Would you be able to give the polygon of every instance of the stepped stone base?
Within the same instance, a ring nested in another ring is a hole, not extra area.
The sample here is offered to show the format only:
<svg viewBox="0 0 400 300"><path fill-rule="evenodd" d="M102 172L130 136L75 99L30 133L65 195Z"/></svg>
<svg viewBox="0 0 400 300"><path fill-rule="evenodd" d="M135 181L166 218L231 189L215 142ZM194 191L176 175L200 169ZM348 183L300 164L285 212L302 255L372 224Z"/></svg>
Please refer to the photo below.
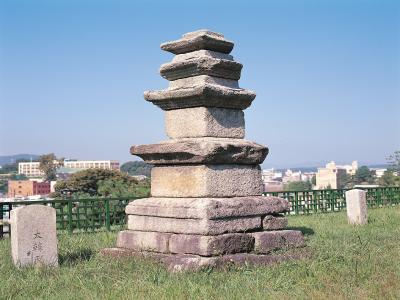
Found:
<svg viewBox="0 0 400 300"><path fill-rule="evenodd" d="M247 253L230 254L216 257L204 257L196 255L184 254L167 254L133 250L121 248L106 248L101 250L100 255L117 258L130 257L136 257L140 259L150 259L165 265L168 271L173 272L196 271L209 268L222 268L232 266L254 265L267 266L290 260L296 260L306 258L311 255L304 249L296 249L296 251L289 251L283 254L279 254L275 253L266 255L262 255Z"/></svg>
<svg viewBox="0 0 400 300"><path fill-rule="evenodd" d="M164 253L193 254L204 256L216 256L225 254L240 253L248 253L252 252L265 254L280 249L286 249L301 247L304 245L304 239L301 231L288 230L264 232L242 233L234 233L215 235L180 234L176 234L161 232L155 232L132 230L127 230L119 232L117 240L117 247L140 251L144 251Z"/></svg>
<svg viewBox="0 0 400 300"><path fill-rule="evenodd" d="M261 217L256 216L254 217L247 217L227 219L229 218L212 220L206 219L186 219L164 218L147 216L129 215L128 218L128 230L145 231L150 231L174 233L190 234L213 235L236 232L244 232L261 228Z"/></svg>
<svg viewBox="0 0 400 300"><path fill-rule="evenodd" d="M217 219L239 217L259 216L276 215L280 213L288 212L290 208L289 202L285 199L273 196L247 196L245 197L219 198L157 198L153 197L149 198L138 199L129 203L126 207L125 211L127 215L151 216L158 217L184 219L208 219L212 220Z"/></svg>

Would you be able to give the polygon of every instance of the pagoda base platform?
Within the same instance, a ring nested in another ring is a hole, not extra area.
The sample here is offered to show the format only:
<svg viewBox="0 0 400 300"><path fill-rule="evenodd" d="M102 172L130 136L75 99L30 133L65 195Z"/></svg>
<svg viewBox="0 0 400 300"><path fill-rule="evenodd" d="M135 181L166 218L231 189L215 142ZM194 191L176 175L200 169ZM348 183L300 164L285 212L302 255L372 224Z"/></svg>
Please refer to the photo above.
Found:
<svg viewBox="0 0 400 300"><path fill-rule="evenodd" d="M144 251L136 251L131 249L119 248L105 248L100 251L100 254L104 256L116 258L125 258L132 257L140 259L147 259L165 265L168 271L173 273L189 271L198 271L204 269L224 269L234 266L268 266L277 264L282 262L294 260L306 259L311 256L307 248L290 249L283 252L279 251L274 253L266 254L242 253L222 255L215 257L205 257L197 255L183 254L169 254Z"/></svg>

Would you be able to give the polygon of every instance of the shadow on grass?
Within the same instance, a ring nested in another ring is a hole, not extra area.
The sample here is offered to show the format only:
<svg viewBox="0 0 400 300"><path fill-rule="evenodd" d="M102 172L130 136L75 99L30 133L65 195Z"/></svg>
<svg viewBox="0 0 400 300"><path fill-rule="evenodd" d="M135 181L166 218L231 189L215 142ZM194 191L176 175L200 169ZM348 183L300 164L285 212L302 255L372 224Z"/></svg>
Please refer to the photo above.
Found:
<svg viewBox="0 0 400 300"><path fill-rule="evenodd" d="M315 233L313 229L306 227L300 226L298 227L290 226L286 228L289 230L298 230L302 232L305 236L313 235Z"/></svg>
<svg viewBox="0 0 400 300"><path fill-rule="evenodd" d="M79 250L65 254L59 256L59 259L60 265L74 265L80 262L88 261L94 254L94 252L90 249L79 249Z"/></svg>

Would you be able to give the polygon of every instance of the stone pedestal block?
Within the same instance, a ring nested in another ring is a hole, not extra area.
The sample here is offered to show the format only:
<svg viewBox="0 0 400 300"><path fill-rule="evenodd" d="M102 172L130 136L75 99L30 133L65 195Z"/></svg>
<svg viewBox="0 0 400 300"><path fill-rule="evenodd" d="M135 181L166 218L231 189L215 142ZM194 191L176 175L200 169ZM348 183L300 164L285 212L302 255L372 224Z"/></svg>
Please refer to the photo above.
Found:
<svg viewBox="0 0 400 300"><path fill-rule="evenodd" d="M150 198L140 199L133 201L126 207L125 211L127 215L151 216L166 218L189 219L209 219L209 220L257 216L262 217L271 214L276 214L288 211L290 206L288 201L279 197L267 196L249 196L245 197L221 198Z"/></svg>
<svg viewBox="0 0 400 300"><path fill-rule="evenodd" d="M286 228L288 224L288 222L287 218L281 215L267 215L263 220L263 229L266 230L277 230Z"/></svg>
<svg viewBox="0 0 400 300"><path fill-rule="evenodd" d="M185 254L194 254L204 256L216 256L224 254L229 254L243 252L248 252L252 251L254 244L254 238L249 234L239 234L226 234L213 236L193 235L183 235L185 234L172 235L169 242L170 250L172 253Z"/></svg>
<svg viewBox="0 0 400 300"><path fill-rule="evenodd" d="M126 230L118 233L117 242L117 247L125 248L140 251L147 251L167 253L169 252L169 239L171 235L167 233L135 231L130 230Z"/></svg>
<svg viewBox="0 0 400 300"><path fill-rule="evenodd" d="M259 166L245 165L189 165L187 166L157 166L152 169L151 186L151 193L153 197L235 197L255 195L260 195L263 191L263 184L261 178L261 171Z"/></svg>
<svg viewBox="0 0 400 300"><path fill-rule="evenodd" d="M304 239L303 235L301 231L289 230L283 230L279 231L271 231L257 232L251 233L255 239L255 243L254 248L256 253L268 253L274 250L281 249L289 248L300 247L304 245Z"/></svg>
<svg viewBox="0 0 400 300"><path fill-rule="evenodd" d="M11 251L14 264L19 267L33 265L58 266L57 238L56 233L56 212L54 208L42 205L30 205L28 206L15 208L11 212L10 222L11 226Z"/></svg>
<svg viewBox="0 0 400 300"><path fill-rule="evenodd" d="M244 112L240 110L219 108L195 107L197 108L190 108L165 111L165 126L166 132L169 137L174 139L179 138L217 137L226 138L244 138L245 132Z"/></svg>
<svg viewBox="0 0 400 300"><path fill-rule="evenodd" d="M143 231L163 232L172 233L192 234L211 235L217 235L226 233L243 232L256 229L261 229L261 217L256 216L254 217L230 218L218 219L213 220L205 219L189 219L167 218L147 216L132 215L128 215L128 230Z"/></svg>
<svg viewBox="0 0 400 300"><path fill-rule="evenodd" d="M357 189L347 191L345 194L346 196L346 207L348 220L349 224L358 225L364 225L368 223L367 212L366 191Z"/></svg>

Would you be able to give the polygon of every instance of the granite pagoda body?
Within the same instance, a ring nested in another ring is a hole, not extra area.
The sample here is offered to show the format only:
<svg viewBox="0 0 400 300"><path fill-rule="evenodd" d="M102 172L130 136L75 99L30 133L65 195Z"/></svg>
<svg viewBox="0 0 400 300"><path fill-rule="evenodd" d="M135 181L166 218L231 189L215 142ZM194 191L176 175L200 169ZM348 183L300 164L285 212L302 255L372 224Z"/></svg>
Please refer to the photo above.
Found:
<svg viewBox="0 0 400 300"><path fill-rule="evenodd" d="M176 54L171 63L163 64L160 69L161 76L169 81L169 87L165 90L144 92L145 99L165 111L165 129L169 139L156 144L131 146L131 154L141 157L145 162L154 165L151 176L151 197L134 201L127 206L128 228L118 234L117 247L109 250L122 253L126 251L158 258L167 264L170 269L175 271L222 264L227 262L240 263L268 263L281 260L270 252L279 249L303 246L304 241L301 231L285 230L288 221L283 215L289 208L289 203L282 198L261 196L263 189L260 165L269 153L267 147L244 139L245 131L244 109L248 108L257 95L253 92L239 87L242 64L236 62L230 54L234 44L222 35L206 30L200 30L183 35L182 39L162 44L161 49Z"/></svg>

